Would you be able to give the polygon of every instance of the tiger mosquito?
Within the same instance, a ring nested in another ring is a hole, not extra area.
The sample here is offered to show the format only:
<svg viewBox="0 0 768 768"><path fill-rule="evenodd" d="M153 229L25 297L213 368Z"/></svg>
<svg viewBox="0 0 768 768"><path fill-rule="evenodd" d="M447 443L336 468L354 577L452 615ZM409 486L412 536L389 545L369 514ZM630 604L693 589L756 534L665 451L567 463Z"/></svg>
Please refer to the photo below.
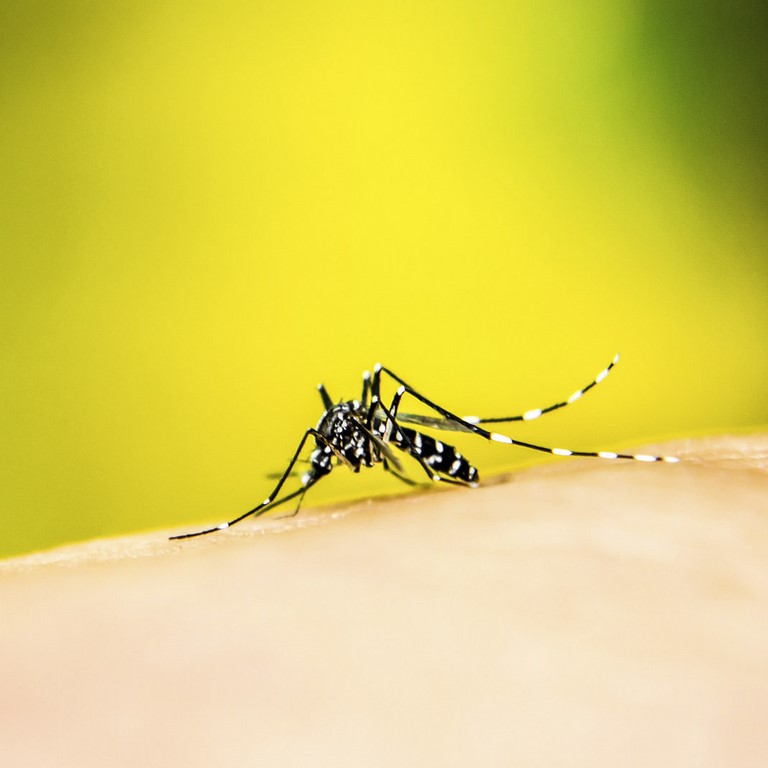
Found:
<svg viewBox="0 0 768 768"><path fill-rule="evenodd" d="M648 462L678 462L679 458L644 454L628 454L609 451L584 451L538 445L486 429L480 425L533 420L574 403L605 379L619 360L619 354L588 384L565 399L546 407L529 410L519 415L494 418L471 416L460 417L421 394L390 369L377 362L372 373L364 371L361 399L334 403L323 384L317 387L325 409L316 427L306 430L291 460L272 491L260 504L230 521L199 531L171 536L172 540L191 538L224 530L250 516L257 517L278 506L298 497L297 507L290 516L297 515L306 492L336 466L344 464L354 472L381 463L384 469L409 485L419 485L404 474L401 463L393 448L415 459L431 481L477 488L479 481L478 470L453 446L407 425L446 431L473 433L487 440L554 455ZM285 481L295 473L294 467L300 460L306 444L310 439L314 440L308 470L302 474L300 488L280 497ZM400 401L407 394L430 409L438 416L427 416L400 412ZM382 399L380 390L383 373L399 385L389 407Z"/></svg>

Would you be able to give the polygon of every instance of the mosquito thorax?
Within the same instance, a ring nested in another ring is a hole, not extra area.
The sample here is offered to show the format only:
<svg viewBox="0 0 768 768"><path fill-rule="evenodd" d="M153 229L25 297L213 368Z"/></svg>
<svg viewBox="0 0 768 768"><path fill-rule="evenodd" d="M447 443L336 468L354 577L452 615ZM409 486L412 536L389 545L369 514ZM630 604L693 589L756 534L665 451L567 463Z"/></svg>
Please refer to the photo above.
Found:
<svg viewBox="0 0 768 768"><path fill-rule="evenodd" d="M330 455L334 454L339 457L355 471L359 471L360 465L368 467L378 460L373 448L364 424L369 410L358 400L339 402L325 412L319 422L317 430L327 444L321 444L321 440L316 440L317 448L322 454L317 458L322 464L321 470L325 468L325 455L330 462Z"/></svg>

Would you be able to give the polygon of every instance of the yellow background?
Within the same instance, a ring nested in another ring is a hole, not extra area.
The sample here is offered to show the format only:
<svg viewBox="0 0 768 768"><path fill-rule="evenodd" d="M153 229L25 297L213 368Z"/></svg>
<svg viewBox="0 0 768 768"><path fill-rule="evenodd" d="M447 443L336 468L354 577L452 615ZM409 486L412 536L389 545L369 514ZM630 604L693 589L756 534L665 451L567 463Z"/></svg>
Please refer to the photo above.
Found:
<svg viewBox="0 0 768 768"><path fill-rule="evenodd" d="M228 519L260 501L321 408L314 386L323 379L334 398L358 396L361 372L380 359L438 402L462 413L501 415L544 405L585 384L620 350L624 360L605 384L571 410L513 430L521 438L577 448L612 448L670 435L767 423L765 338L768 331L765 62L758 5L723 11L693 2L426 2L34 3L6 0L0 13L0 325L2 441L0 555L144 527ZM344 469L313 490L313 501L402 489L378 470L350 478ZM533 457L507 447L465 440L460 444L485 475Z"/></svg>

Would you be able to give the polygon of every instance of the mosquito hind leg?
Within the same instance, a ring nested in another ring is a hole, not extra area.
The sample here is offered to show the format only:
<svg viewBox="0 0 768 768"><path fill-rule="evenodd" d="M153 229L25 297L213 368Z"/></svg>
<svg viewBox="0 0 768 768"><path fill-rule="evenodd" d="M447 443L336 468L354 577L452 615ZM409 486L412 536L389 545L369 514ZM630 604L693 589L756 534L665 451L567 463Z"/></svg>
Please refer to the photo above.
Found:
<svg viewBox="0 0 768 768"><path fill-rule="evenodd" d="M577 390L566 399L544 407L531 409L522 414L505 417L486 418L474 416L464 416L463 420L472 424L504 423L509 422L534 420L548 413L568 406L580 400L586 393L606 379L613 368L619 361L621 355L617 353L609 365L597 374L593 380L585 386Z"/></svg>
<svg viewBox="0 0 768 768"><path fill-rule="evenodd" d="M514 445L531 450L559 456L566 456L589 457L607 459L624 459L647 462L665 461L672 463L680 460L675 457L665 457L642 454L625 454L609 451L582 451L565 448L554 448L517 440L502 434L489 431L470 421L465 420L426 397L409 385L400 377L384 366L377 364L374 369L373 392L378 393L380 386L380 376L382 371L400 385L393 403L399 407L400 400L406 392L425 405L438 413L445 419L459 424L466 431L472 432L488 440L504 444Z"/></svg>

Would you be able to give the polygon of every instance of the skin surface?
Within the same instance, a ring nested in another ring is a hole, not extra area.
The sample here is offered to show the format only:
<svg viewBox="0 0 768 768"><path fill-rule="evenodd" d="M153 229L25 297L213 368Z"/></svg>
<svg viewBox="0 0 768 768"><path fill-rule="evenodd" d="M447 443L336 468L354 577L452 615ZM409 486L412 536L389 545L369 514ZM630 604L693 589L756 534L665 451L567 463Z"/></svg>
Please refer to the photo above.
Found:
<svg viewBox="0 0 768 768"><path fill-rule="evenodd" d="M495 480L476 490L450 489L303 512L294 519L247 521L226 532L188 541L167 542L168 531L87 543L0 563L0 741L4 766L393 766L764 766L768 749L768 435L692 439L641 449L682 456L679 465L561 459Z"/></svg>

